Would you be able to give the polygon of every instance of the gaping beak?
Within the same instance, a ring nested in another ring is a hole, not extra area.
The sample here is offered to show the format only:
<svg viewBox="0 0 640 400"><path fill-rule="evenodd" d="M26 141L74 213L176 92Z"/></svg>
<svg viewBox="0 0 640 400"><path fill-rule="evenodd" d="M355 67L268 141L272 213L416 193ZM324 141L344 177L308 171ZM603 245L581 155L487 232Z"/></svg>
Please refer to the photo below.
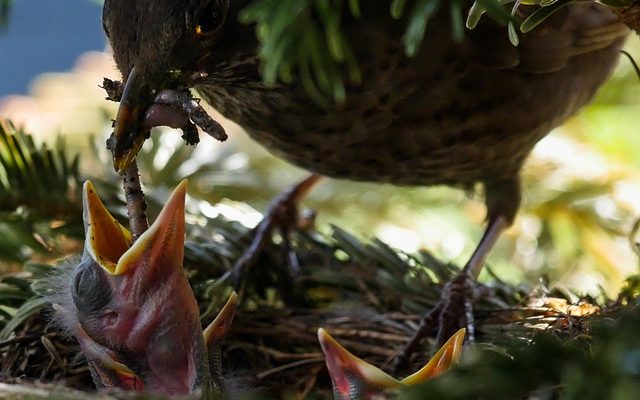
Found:
<svg viewBox="0 0 640 400"><path fill-rule="evenodd" d="M401 380L392 377L378 368L353 355L341 345L321 327L318 331L318 338L322 349L325 355L327 367L331 377L336 400L349 399L356 399L360 400L371 399L388 390L399 389L403 387L415 385L435 377L447 371L460 357L466 329L461 329L451 337L425 366L415 373Z"/></svg>
<svg viewBox="0 0 640 400"><path fill-rule="evenodd" d="M118 268L118 262L121 256L128 250L132 243L132 238L130 232L113 217L106 208L99 197L91 181L85 181L83 188L83 217L85 228L85 252L89 254L106 272L112 275L119 275L126 271Z"/></svg>
<svg viewBox="0 0 640 400"><path fill-rule="evenodd" d="M154 223L132 245L130 233L109 214L90 181L84 184L83 198L86 238L84 258L76 269L72 292L79 325L71 328L81 345L82 350L93 365L94 378L99 386L114 386L127 390L144 390L167 395L184 395L198 391L208 391L211 386L207 355L199 317L199 309L183 269L185 226L184 208L187 184L184 180L174 191ZM229 316L223 319L230 325Z"/></svg>
<svg viewBox="0 0 640 400"><path fill-rule="evenodd" d="M234 290L228 300L217 316L203 332L205 344L208 352L209 369L211 374L213 387L219 392L225 392L222 364L222 343L228 334L236 311L238 296Z"/></svg>
<svg viewBox="0 0 640 400"><path fill-rule="evenodd" d="M447 342L440 348L423 368L411 375L401 380L404 385L410 386L419 384L436 377L448 371L453 364L457 363L461 356L466 329L462 328L449 338Z"/></svg>
<svg viewBox="0 0 640 400"><path fill-rule="evenodd" d="M148 107L151 103L151 94L135 67L133 67L127 78L118 110L114 129L114 133L109 146L113 153L114 166L117 172L124 171L133 161L140 150L144 142L148 135L148 128L142 127L142 122Z"/></svg>
<svg viewBox="0 0 640 400"><path fill-rule="evenodd" d="M124 227L111 215L102 202L93 185L90 181L86 181L83 188L83 207L86 239L85 244L85 251L110 275L127 276L130 280L134 275L137 279L142 275L148 274L152 269L156 271L163 269L167 272L182 271L185 231L184 212L187 183L184 179L174 191L151 227L132 245L132 237L129 231ZM126 275L128 271L133 269L133 273ZM146 259L142 260L143 255Z"/></svg>

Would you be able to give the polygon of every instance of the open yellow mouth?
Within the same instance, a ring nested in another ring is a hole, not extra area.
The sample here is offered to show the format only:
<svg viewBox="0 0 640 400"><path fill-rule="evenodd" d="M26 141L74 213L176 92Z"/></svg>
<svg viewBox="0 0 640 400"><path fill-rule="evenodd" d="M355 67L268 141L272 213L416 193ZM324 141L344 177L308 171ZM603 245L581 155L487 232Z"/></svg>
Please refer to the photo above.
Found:
<svg viewBox="0 0 640 400"><path fill-rule="evenodd" d="M93 185L90 181L86 181L83 190L83 207L85 215L86 231L86 247L95 261L109 273L116 276L124 271L118 270L118 262L121 257L130 247L132 243L132 238L131 233L114 218L108 211L99 197Z"/></svg>
<svg viewBox="0 0 640 400"><path fill-rule="evenodd" d="M155 222L132 244L132 234L110 214L99 197L93 185L89 180L85 182L83 190L83 205L86 236L85 249L96 262L110 275L121 275L138 265L143 253L148 253L152 256L162 253L163 260L169 263L173 261L176 265L181 265L184 245L184 207L187 185L186 180L180 183L169 198ZM167 243L173 248L166 248Z"/></svg>
<svg viewBox="0 0 640 400"><path fill-rule="evenodd" d="M338 374L355 376L362 384L384 390L416 385L433 378L447 371L460 357L466 330L463 328L456 332L436 353L423 368L411 375L401 380L396 379L375 366L355 356L338 343L325 329L319 327L318 338L327 360L327 365L331 375Z"/></svg>

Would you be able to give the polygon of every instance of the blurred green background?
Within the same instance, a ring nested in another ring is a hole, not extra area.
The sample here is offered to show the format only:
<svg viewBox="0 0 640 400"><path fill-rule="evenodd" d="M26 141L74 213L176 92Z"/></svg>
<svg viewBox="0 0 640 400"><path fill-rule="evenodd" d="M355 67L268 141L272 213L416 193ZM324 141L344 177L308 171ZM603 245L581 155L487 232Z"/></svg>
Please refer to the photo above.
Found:
<svg viewBox="0 0 640 400"><path fill-rule="evenodd" d="M500 241L489 261L490 270L506 281L525 281L534 286L543 276L558 285L596 295L602 293L615 294L626 276L637 271L638 261L628 237L640 211L640 138L637 119L640 114L640 81L628 60L623 57L613 77L599 93L595 102L539 143L524 169L524 206L514 225ZM442 259L463 265L479 239L483 229L484 209L481 192L469 193L444 187L402 188L386 185L358 183L326 179L303 204L318 212L317 229L326 231L332 223L364 238L377 236L392 246L408 252L426 248ZM190 180L190 206L193 214L211 216L221 214L249 225L256 224L272 196L304 176L305 172L273 157L246 136L238 127L227 121L226 125L231 139L222 145L205 137L195 150L185 148L178 133L164 130L153 133L157 140L147 143L143 157L143 181L153 192L168 190L185 176ZM119 78L108 52L94 50L74 55L73 67L68 72L48 72L35 75L26 94L6 94L0 98L0 118L9 119L42 141L53 143L58 135L64 135L72 151L81 154L81 170L84 175L118 182L105 151L91 152L92 144L101 147L110 131L111 119L115 117L116 104L104 100L105 94L98 86L104 77ZM189 162L177 168L167 164L177 152L185 156L191 152ZM629 39L628 51L640 60L640 46L636 36ZM31 44L18 35L10 39L17 49ZM18 62L19 57L5 57L1 41L2 65ZM0 260L0 272L16 265ZM99 10L91 23L100 28L99 6L92 4ZM47 63L38 65L41 71L47 71ZM59 251L50 253L51 257L61 256ZM20 21L10 20L10 27Z"/></svg>

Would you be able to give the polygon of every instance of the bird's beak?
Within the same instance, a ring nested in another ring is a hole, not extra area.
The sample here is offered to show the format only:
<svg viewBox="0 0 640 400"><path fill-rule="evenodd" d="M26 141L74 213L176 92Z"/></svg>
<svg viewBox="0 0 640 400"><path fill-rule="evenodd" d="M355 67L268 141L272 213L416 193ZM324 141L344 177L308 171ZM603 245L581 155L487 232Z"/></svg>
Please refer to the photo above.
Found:
<svg viewBox="0 0 640 400"><path fill-rule="evenodd" d="M203 332L204 339L208 354L208 361L213 385L216 390L220 392L224 392L223 368L221 363L222 357L222 343L228 334L236 311L238 296L234 290L225 305L211 324Z"/></svg>
<svg viewBox="0 0 640 400"><path fill-rule="evenodd" d="M220 344L226 337L231 327L237 306L238 296L234 290L226 303L213 321L203 332L205 343L208 347Z"/></svg>
<svg viewBox="0 0 640 400"><path fill-rule="evenodd" d="M133 161L140 150L148 134L147 129L141 126L147 107L151 102L150 95L150 91L144 83L143 79L138 73L135 66L133 67L127 78L120 103L116 118L113 137L109 146L113 153L114 166L117 172L123 172Z"/></svg>
<svg viewBox="0 0 640 400"><path fill-rule="evenodd" d="M132 237L129 231L123 226L111 215L102 202L97 193L91 181L85 181L83 188L83 217L85 229L85 251L108 273L112 275L119 275L123 273L122 266L118 270L118 262L122 255L128 250L132 243Z"/></svg>
<svg viewBox="0 0 640 400"><path fill-rule="evenodd" d="M462 351L466 329L462 328L449 338L448 340L435 354L423 368L411 375L405 378L401 382L405 385L411 386L419 384L436 377L448 371L460 358Z"/></svg>
<svg viewBox="0 0 640 400"><path fill-rule="evenodd" d="M318 333L318 337L323 353L324 351L327 367L331 377L334 389L334 393L341 394L346 397L335 397L349 399L349 393L358 393L361 398L365 398L365 394L371 391L383 391L387 389L394 389L402 386L401 382L374 366L355 356L338 343L325 329L319 328Z"/></svg>
<svg viewBox="0 0 640 400"><path fill-rule="evenodd" d="M320 327L318 334L320 344L325 355L327 367L331 377L337 399L362 399L377 398L376 395L388 390L399 389L403 387L415 385L435 377L448 370L452 364L458 360L460 356L465 333L465 329L461 329L453 335L424 367L415 373L401 380L392 377L378 368L353 355L341 345L324 329Z"/></svg>
<svg viewBox="0 0 640 400"><path fill-rule="evenodd" d="M144 391L144 385L141 379L128 367L121 362L117 354L106 347L99 344L89 337L79 323L73 330L74 335L78 341L85 356L90 362L90 369L97 387L102 388L117 388L128 391Z"/></svg>
<svg viewBox="0 0 640 400"><path fill-rule="evenodd" d="M184 180L174 191L153 224L132 245L130 233L109 214L90 181L84 184L83 200L86 235L85 254L83 258L93 262L90 267L102 269L100 286L109 286L107 291L96 286L94 292L109 293L108 312L100 309L90 318L78 317L81 325L75 333L86 355L96 366L98 377L115 375L122 380L111 385L130 390L132 386L130 376L135 375L142 383L132 387L166 395L184 395L199 390L208 390L210 382L207 354L199 318L199 309L183 269L185 230L185 199L187 186ZM89 292L86 297L97 296ZM99 285L90 283L89 288Z"/></svg>
<svg viewBox="0 0 640 400"><path fill-rule="evenodd" d="M83 190L83 204L85 231L86 236L85 249L98 264L110 275L133 277L144 276L154 272L174 272L177 268L182 273L185 227L184 212L187 183L184 179L173 192L153 224L140 237L132 246L132 234L112 216L101 201L93 185L89 180L85 182ZM133 273L127 274L131 269Z"/></svg>

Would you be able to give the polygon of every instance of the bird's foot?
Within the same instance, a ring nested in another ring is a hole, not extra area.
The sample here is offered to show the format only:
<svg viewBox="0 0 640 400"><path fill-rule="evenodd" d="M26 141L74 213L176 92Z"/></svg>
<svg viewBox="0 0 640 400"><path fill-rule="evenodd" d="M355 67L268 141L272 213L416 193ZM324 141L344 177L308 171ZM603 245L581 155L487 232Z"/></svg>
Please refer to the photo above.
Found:
<svg viewBox="0 0 640 400"><path fill-rule="evenodd" d="M459 274L452 279L443 287L440 300L432 310L424 316L417 331L409 342L395 358L393 367L396 371L406 365L422 339L432 333L437 326L437 344L441 345L454 333L461 328L466 328L468 341L473 342L475 338L475 331L473 313L473 303L476 280L486 261L488 255L501 234L509 225L510 219L500 214L496 214L497 216L489 218L489 223L478 245L469 260Z"/></svg>
<svg viewBox="0 0 640 400"><path fill-rule="evenodd" d="M423 338L431 334L437 328L437 345L442 345L457 331L462 328L466 328L468 341L474 341L475 330L473 312L474 287L475 281L464 269L443 287L440 300L433 309L424 315L417 330L406 346L397 354L393 364L393 369L397 372L406 367L412 356Z"/></svg>
<svg viewBox="0 0 640 400"><path fill-rule="evenodd" d="M259 256L271 239L274 230L279 229L282 239L288 267L286 281L290 281L299 271L299 263L296 255L290 244L290 234L291 230L305 225L305 218L301 218L298 208L300 202L320 179L320 175L312 174L283 192L274 199L267 210L263 219L253 231L254 237L249 246L225 277L232 281L237 291L241 292L245 284L250 269L256 262Z"/></svg>

